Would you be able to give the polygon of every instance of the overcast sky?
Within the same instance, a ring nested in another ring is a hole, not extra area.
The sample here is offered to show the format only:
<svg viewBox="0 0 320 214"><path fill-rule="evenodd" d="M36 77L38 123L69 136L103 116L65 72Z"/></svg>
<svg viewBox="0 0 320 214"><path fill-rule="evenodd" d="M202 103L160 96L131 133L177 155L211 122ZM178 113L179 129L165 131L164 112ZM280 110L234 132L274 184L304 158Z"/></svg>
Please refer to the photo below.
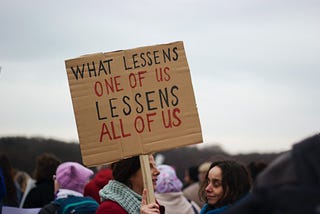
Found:
<svg viewBox="0 0 320 214"><path fill-rule="evenodd" d="M159 1L67 0L48 1L44 0L5 0L0 2L0 103L0 136L34 136L49 137L69 141L78 141L78 137L66 72L64 60L91 53L104 52L179 41L183 41L190 69L203 133L204 145L213 143L232 153L261 151L266 152L287 150L295 142L320 131L320 1L316 0L168 0Z"/></svg>

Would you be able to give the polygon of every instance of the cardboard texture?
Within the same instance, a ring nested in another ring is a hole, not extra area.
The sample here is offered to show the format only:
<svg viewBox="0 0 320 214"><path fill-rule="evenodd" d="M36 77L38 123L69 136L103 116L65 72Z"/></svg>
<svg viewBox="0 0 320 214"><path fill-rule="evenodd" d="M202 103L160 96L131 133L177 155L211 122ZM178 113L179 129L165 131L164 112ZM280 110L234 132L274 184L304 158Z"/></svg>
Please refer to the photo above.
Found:
<svg viewBox="0 0 320 214"><path fill-rule="evenodd" d="M88 166L94 166L109 163L132 156L161 151L202 142L202 133L194 96L190 73L184 48L183 42L174 42L172 43L111 52L87 55L65 61L77 127L83 163Z"/></svg>

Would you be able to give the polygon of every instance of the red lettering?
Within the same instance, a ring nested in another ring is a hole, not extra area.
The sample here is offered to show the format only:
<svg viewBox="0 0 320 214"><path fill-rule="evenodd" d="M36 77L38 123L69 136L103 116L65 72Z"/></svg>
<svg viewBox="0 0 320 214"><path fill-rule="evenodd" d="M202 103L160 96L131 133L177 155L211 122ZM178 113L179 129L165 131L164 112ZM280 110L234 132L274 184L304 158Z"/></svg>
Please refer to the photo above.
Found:
<svg viewBox="0 0 320 214"><path fill-rule="evenodd" d="M177 121L176 122L178 123L173 122L173 124L175 127L180 126L182 122L180 118L179 118L177 114L181 112L179 108L174 108L173 111L173 116Z"/></svg>
<svg viewBox="0 0 320 214"><path fill-rule="evenodd" d="M122 119L120 119L120 123L121 133L124 138L127 137L131 136L131 133L125 133L123 125Z"/></svg>
<svg viewBox="0 0 320 214"><path fill-rule="evenodd" d="M95 94L99 97L101 97L103 94L103 88L101 82L97 81L96 83L95 81L94 88Z"/></svg>
<svg viewBox="0 0 320 214"><path fill-rule="evenodd" d="M156 114L156 112L152 113L148 113L147 115L148 129L150 133L151 131L151 122L155 121L153 120L151 120L151 116L155 116Z"/></svg>
<svg viewBox="0 0 320 214"><path fill-rule="evenodd" d="M107 135L109 138L109 140L113 140L112 139L107 126L104 122L102 125L100 137L100 142L104 141L103 140L104 135Z"/></svg>
<svg viewBox="0 0 320 214"><path fill-rule="evenodd" d="M113 135L113 139L118 139L122 137L119 135L117 137L115 130L114 122L112 120L110 124L111 124L111 126Z"/></svg>
<svg viewBox="0 0 320 214"><path fill-rule="evenodd" d="M100 137L100 142L103 142L105 136L109 138L106 140L110 140L109 141L127 137L131 136L131 133L126 133L125 130L122 119L118 119L119 123L118 124L116 119L116 121L110 121L112 122L108 123L109 127L108 128L107 123L103 123L102 125ZM119 127L116 126L120 125L119 126Z"/></svg>
<svg viewBox="0 0 320 214"><path fill-rule="evenodd" d="M163 126L166 128L170 128L180 126L182 122L178 115L180 113L180 109L178 108L174 108L171 115L171 111L169 108L167 111L167 116L166 116L164 111L162 111L162 118Z"/></svg>
<svg viewBox="0 0 320 214"><path fill-rule="evenodd" d="M138 133L142 133L143 132L145 127L143 118L141 116L137 116L139 117L136 117L134 123L135 129ZM138 122L141 121L140 124L141 122L141 126L139 129Z"/></svg>

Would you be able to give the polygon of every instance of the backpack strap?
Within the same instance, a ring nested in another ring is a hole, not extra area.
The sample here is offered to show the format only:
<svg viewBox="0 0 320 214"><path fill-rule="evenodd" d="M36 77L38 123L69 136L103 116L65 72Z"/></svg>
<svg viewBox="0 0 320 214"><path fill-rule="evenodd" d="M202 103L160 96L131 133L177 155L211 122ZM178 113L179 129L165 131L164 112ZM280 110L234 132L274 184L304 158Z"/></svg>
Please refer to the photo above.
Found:
<svg viewBox="0 0 320 214"><path fill-rule="evenodd" d="M53 201L52 202L46 205L42 208L41 209L39 212L39 214L50 214L57 213L59 206L59 204L58 204Z"/></svg>
<svg viewBox="0 0 320 214"><path fill-rule="evenodd" d="M189 200L191 199L186 198L187 200L191 205L194 212L194 214L199 214L199 213L195 206L194 207L193 201Z"/></svg>

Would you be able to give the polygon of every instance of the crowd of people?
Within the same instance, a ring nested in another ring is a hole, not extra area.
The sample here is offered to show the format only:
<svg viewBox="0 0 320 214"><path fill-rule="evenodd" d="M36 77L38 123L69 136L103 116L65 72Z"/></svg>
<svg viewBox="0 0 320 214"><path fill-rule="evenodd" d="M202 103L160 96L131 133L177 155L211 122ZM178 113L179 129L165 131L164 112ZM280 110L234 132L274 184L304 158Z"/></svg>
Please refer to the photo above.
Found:
<svg viewBox="0 0 320 214"><path fill-rule="evenodd" d="M305 139L294 145L290 151L284 153L269 164L258 162L245 165L238 161L230 159L223 159L205 162L197 166L192 166L185 169L185 175L182 181L177 175L175 166L164 164L156 164L153 154L149 154L149 159L152 184L151 188L154 193L155 201L148 201L147 190L145 186L139 156L130 157L93 170L77 162L61 162L56 156L47 153L41 154L35 160L35 169L33 175L14 169L8 157L4 154L0 154L0 214L4 213L2 208L32 209L36 213L44 214L63 213L88 213L147 214L180 214L204 214L263 213L270 214L283 213L308 213L313 214L320 213L320 135L318 134Z"/></svg>

